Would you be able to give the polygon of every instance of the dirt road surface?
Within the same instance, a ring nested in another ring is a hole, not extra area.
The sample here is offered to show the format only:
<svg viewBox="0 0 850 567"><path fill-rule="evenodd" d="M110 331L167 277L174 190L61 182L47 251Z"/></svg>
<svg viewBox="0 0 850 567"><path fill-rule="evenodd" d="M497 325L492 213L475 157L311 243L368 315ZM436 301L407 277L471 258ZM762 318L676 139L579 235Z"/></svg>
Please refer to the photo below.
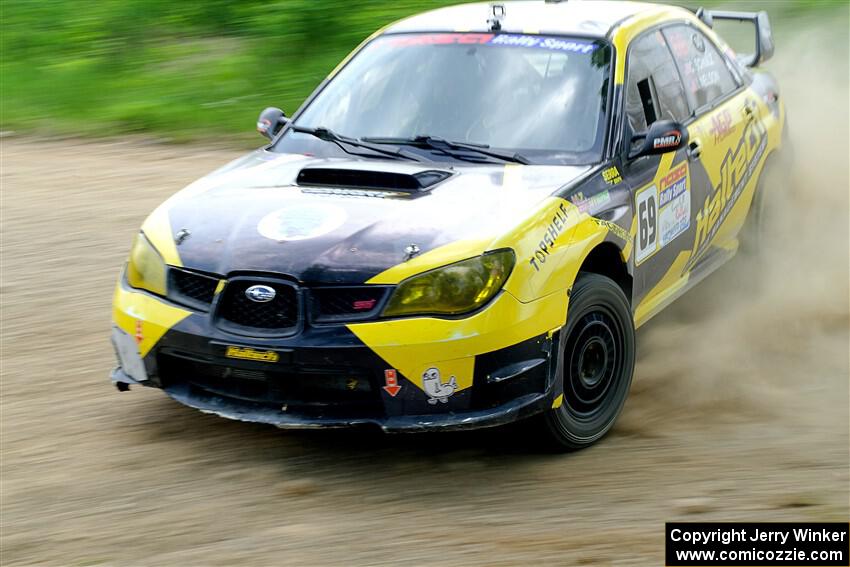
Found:
<svg viewBox="0 0 850 567"><path fill-rule="evenodd" d="M109 339L111 289L143 216L175 190L239 154L234 151L128 142L46 141L15 137L2 139L2 433L0 559L3 565L565 565L661 565L665 521L779 520L848 520L848 364L847 81L812 91L805 86L833 79L814 44L775 65L787 74L787 101L799 159L794 193L786 195L766 268L743 258L724 268L638 332L639 358L631 397L614 432L596 447L571 455L545 455L529 450L521 432L505 429L469 434L402 436L342 432L294 433L201 415L148 388L120 394L107 381L113 358Z"/></svg>

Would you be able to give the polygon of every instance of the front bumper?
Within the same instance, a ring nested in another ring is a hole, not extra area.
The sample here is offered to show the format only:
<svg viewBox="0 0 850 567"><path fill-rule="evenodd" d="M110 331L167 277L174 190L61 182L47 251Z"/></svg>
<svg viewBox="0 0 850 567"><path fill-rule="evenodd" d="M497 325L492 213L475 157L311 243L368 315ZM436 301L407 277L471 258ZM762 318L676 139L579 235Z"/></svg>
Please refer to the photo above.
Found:
<svg viewBox="0 0 850 567"><path fill-rule="evenodd" d="M387 417L340 417L286 413L280 409L215 395L205 395L194 392L190 386L185 384L163 388L164 392L176 401L205 413L239 421L268 424L284 429L305 429L348 428L362 426L377 426L387 433L407 433L438 431L457 431L499 426L516 421L543 411L551 406L553 397L550 392L525 394L504 404L490 409L438 414L402 415ZM129 376L120 367L112 370L111 381L117 385L151 385L138 382Z"/></svg>
<svg viewBox="0 0 850 567"><path fill-rule="evenodd" d="M558 331L566 312L565 297L551 297L524 305L506 292L480 313L461 319L420 318L341 325L306 326L298 335L276 339L235 336L218 327L210 314L182 310L166 301L118 283L113 314L117 332L137 340L146 379L120 366L113 371L111 379L121 390L136 384L160 388L170 397L190 407L227 418L298 429L377 426L388 432L454 430L499 426L548 409L561 393L556 379ZM232 358L234 348L263 356Z"/></svg>

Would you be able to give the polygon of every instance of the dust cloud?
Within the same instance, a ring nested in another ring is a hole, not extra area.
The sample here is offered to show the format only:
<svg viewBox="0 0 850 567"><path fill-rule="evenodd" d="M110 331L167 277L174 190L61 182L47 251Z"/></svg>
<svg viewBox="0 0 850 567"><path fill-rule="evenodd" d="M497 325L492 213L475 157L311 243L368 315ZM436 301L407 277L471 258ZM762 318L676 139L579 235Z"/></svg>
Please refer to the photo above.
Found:
<svg viewBox="0 0 850 567"><path fill-rule="evenodd" d="M848 369L850 314L848 307L850 246L848 235L848 197L850 193L848 130L848 96L847 61L824 56L823 40L808 34L783 47L771 68L779 80L788 115L793 163L776 163L767 188L769 221L764 242L758 254L742 253L638 332L639 357L626 428L649 433L676 418L707 428L713 419L761 419L777 415L800 425L819 424L846 436L848 426Z"/></svg>

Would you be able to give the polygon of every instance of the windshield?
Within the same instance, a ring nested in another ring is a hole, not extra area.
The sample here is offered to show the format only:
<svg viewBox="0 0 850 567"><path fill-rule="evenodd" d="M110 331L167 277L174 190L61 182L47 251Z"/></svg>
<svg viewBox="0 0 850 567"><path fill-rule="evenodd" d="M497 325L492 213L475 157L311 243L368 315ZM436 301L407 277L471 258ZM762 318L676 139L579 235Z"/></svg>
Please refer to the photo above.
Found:
<svg viewBox="0 0 850 567"><path fill-rule="evenodd" d="M410 139L420 135L520 152L538 163L594 163L600 160L604 136L611 48L603 41L554 36L503 34L443 33L388 35L373 40L356 55L297 116L294 124L307 128L323 127L348 138L387 138ZM276 143L275 151L338 155L340 149L308 135L289 131Z"/></svg>

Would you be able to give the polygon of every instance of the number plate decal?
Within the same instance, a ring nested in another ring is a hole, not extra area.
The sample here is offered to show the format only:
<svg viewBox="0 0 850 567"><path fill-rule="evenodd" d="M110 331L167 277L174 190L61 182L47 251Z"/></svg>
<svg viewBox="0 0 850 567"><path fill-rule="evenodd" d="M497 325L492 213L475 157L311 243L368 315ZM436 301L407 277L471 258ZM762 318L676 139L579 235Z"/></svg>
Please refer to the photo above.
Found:
<svg viewBox="0 0 850 567"><path fill-rule="evenodd" d="M637 265L656 252L658 241L658 190L654 184L636 194L636 206L638 225L638 229L636 237L636 254L635 258Z"/></svg>
<svg viewBox="0 0 850 567"><path fill-rule="evenodd" d="M653 184L638 191L635 198L638 226L635 245L636 252L635 257L636 264L640 264L683 233L690 227L691 209L688 168L687 163L683 162L673 167Z"/></svg>

